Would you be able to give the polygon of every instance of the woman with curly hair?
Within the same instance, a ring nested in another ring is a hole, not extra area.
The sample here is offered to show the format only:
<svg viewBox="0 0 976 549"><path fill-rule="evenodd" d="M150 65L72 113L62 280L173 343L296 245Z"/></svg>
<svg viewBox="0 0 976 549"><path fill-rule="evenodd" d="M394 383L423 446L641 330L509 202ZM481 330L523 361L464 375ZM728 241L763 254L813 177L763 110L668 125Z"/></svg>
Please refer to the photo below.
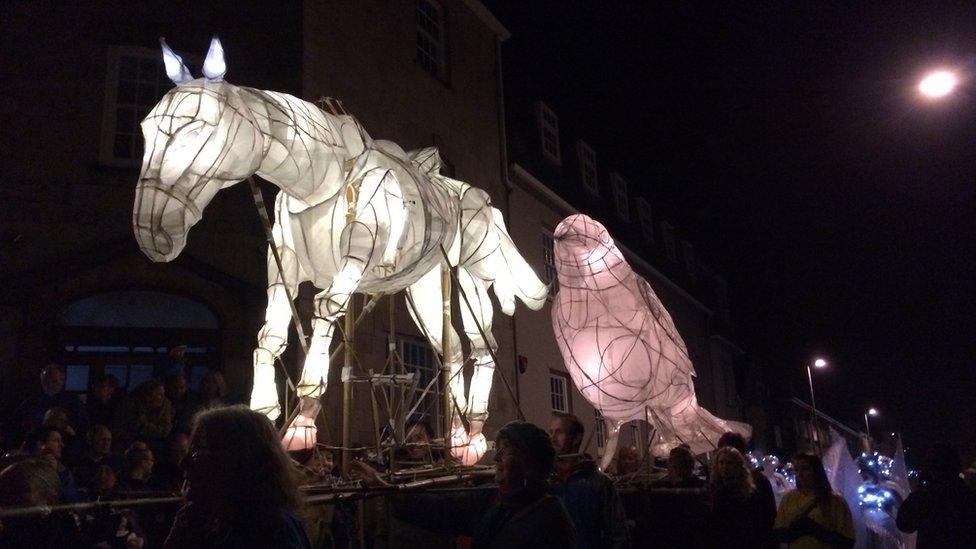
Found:
<svg viewBox="0 0 976 549"><path fill-rule="evenodd" d="M849 548L854 546L855 536L851 512L844 498L832 490L821 459L813 454L799 454L793 459L797 489L786 494L780 504L774 528L775 535L778 540L789 544L789 548Z"/></svg>
<svg viewBox="0 0 976 549"><path fill-rule="evenodd" d="M297 514L302 504L298 488L299 473L283 449L272 424L265 416L242 405L203 410L195 418L190 444L190 453L186 461L187 502L179 511L164 548L200 547L309 548L310 544Z"/></svg>
<svg viewBox="0 0 976 549"><path fill-rule="evenodd" d="M744 456L735 447L727 446L718 450L711 478L711 533L716 547L743 548L767 547L770 543L771 533L764 518L763 498L757 490Z"/></svg>

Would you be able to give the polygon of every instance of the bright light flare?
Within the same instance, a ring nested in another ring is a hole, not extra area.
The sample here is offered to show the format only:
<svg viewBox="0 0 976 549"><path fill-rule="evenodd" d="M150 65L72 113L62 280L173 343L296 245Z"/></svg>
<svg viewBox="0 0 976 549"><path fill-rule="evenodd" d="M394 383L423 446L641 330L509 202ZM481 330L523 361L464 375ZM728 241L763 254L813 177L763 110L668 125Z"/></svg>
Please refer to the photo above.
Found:
<svg viewBox="0 0 976 549"><path fill-rule="evenodd" d="M920 93L925 96L931 98L941 98L946 96L953 92L958 83L958 79L953 72L945 70L941 70L930 73L920 81L918 88Z"/></svg>
<svg viewBox="0 0 976 549"><path fill-rule="evenodd" d="M868 415L871 416L875 416L879 415L879 412L874 408L870 408L867 412Z"/></svg>
<svg viewBox="0 0 976 549"><path fill-rule="evenodd" d="M817 358L813 363L814 367L818 368L822 368L827 366L827 361L821 358Z"/></svg>

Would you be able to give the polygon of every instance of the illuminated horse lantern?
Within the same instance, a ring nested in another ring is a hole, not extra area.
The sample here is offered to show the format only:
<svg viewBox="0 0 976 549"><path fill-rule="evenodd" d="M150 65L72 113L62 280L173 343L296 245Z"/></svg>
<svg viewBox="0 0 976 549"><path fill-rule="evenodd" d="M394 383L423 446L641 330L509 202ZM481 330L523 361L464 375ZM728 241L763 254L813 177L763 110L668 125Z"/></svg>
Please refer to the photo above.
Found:
<svg viewBox="0 0 976 549"><path fill-rule="evenodd" d="M453 415L452 445L470 444L470 448L454 449L469 462L477 460L484 448L483 427L495 365L488 350L496 347L491 331L493 309L487 290L491 286L505 314L512 315L517 297L536 311L545 303L547 289L521 257L486 192L439 174L440 159L434 147L406 153L393 142L372 139L352 116L327 114L312 104L286 94L235 86L223 81L225 65L220 41L213 39L203 67L204 78L193 79L180 57L162 43L167 74L176 84L141 122L146 149L135 197L132 225L141 250L154 261L169 261L180 255L189 232L215 193L255 174L281 188L275 203L274 244L283 265L280 270L269 248L267 320L260 332L253 359L254 377L250 406L274 419L280 414L273 363L286 347L291 309L283 283L292 293L303 280L325 290L315 295L312 339L297 390L304 408L291 427L312 427L327 383L330 364L329 352L336 320L344 314L351 294L407 291L410 313L435 348L440 349L442 326L441 266L445 250L475 314L462 306L462 320L474 363L469 393L465 395L460 340L451 328L451 354L444 358L451 371L450 391L458 409L470 420L466 433L456 409Z"/></svg>

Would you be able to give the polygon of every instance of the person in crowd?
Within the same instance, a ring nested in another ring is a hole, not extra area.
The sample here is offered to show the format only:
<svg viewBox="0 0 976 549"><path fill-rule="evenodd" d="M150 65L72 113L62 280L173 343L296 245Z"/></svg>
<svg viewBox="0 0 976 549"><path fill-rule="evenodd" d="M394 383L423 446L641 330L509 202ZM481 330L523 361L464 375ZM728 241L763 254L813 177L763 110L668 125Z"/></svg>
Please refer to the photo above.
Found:
<svg viewBox="0 0 976 549"><path fill-rule="evenodd" d="M640 453L636 447L632 446L622 446L617 452L615 474L619 476L633 474L639 470L641 463L641 458Z"/></svg>
<svg viewBox="0 0 976 549"><path fill-rule="evenodd" d="M58 471L49 459L29 458L19 461L5 468L0 474L0 507L37 506L50 506L62 503ZM87 547L81 532L72 516L65 513L53 513L46 516L38 515L23 517L5 518L0 529L0 547L20 547L69 549Z"/></svg>
<svg viewBox="0 0 976 549"><path fill-rule="evenodd" d="M711 532L715 546L748 548L765 547L771 543L771 526L766 519L766 502L756 488L744 456L733 446L725 446L717 451L711 479Z"/></svg>
<svg viewBox="0 0 976 549"><path fill-rule="evenodd" d="M781 502L775 524L774 536L781 542L788 543L790 548L849 548L854 546L855 534L851 511L843 496L833 491L830 485L821 458L811 454L798 454L793 460L797 489L786 493Z"/></svg>
<svg viewBox="0 0 976 549"><path fill-rule="evenodd" d="M79 396L65 390L66 375L63 366L51 362L40 371L41 392L26 399L21 403L15 414L19 422L18 427L22 434L29 432L42 424L45 413L50 409L56 407L67 410L69 417L69 422L75 432L85 432L88 427L87 413Z"/></svg>
<svg viewBox="0 0 976 549"><path fill-rule="evenodd" d="M61 501L68 503L74 503L80 501L80 496L73 473L62 463L64 446L62 434L55 428L42 426L29 433L24 443L24 452L31 457L47 461L55 470L59 479L60 497Z"/></svg>
<svg viewBox="0 0 976 549"><path fill-rule="evenodd" d="M373 546L377 548L390 548L402 546L438 548L454 548L454 539L450 535L425 529L399 517L390 504L390 500L378 498L367 503L374 506L373 513L376 524ZM443 452L431 452L431 442L433 438L433 429L427 421L419 418L413 418L405 424L404 447L397 451L397 465L404 467L416 467L423 464L443 461Z"/></svg>
<svg viewBox="0 0 976 549"><path fill-rule="evenodd" d="M976 547L976 492L960 478L961 461L957 449L947 442L934 443L926 457L924 470L921 475L923 479L921 488L911 493L900 506L896 522L898 529L904 532L917 532L917 549L949 547Z"/></svg>
<svg viewBox="0 0 976 549"><path fill-rule="evenodd" d="M769 480L760 469L748 467L755 487L761 508L762 528L764 532L771 532L777 514L776 498ZM720 437L717 445L718 449L726 447L734 447L747 461L747 466L749 465L746 448L747 444L745 439L741 434L729 431L725 433ZM777 543L770 536L764 547L775 548Z"/></svg>
<svg viewBox="0 0 976 549"><path fill-rule="evenodd" d="M200 409L204 409L227 404L226 396L227 392L226 382L222 373L216 370L209 370L207 374L201 379L197 396L197 403Z"/></svg>
<svg viewBox="0 0 976 549"><path fill-rule="evenodd" d="M85 405L88 417L92 425L112 425L121 399L118 389L118 382L115 376L100 374L93 377Z"/></svg>
<svg viewBox="0 0 976 549"><path fill-rule="evenodd" d="M80 487L92 491L93 483L98 470L103 466L107 466L117 473L125 466L122 457L112 452L113 435L109 428L100 424L95 424L89 430L87 437L87 447L73 471Z"/></svg>
<svg viewBox="0 0 976 549"><path fill-rule="evenodd" d="M165 378L164 383L164 392L166 399L170 402L173 412L173 428L180 431L189 432L193 414L198 410L194 399L189 392L189 385L186 376L182 374L173 374Z"/></svg>
<svg viewBox="0 0 976 549"><path fill-rule="evenodd" d="M653 487L662 488L701 488L705 487L705 482L694 475L695 460L694 456L686 446L677 446L670 451L667 463L667 475L662 479L652 484Z"/></svg>
<svg viewBox="0 0 976 549"><path fill-rule="evenodd" d="M181 491L185 477L184 460L189 453L190 441L189 434L181 431L174 431L167 440L167 445L162 457L156 465L153 474L154 486L159 489L174 492Z"/></svg>
<svg viewBox="0 0 976 549"><path fill-rule="evenodd" d="M79 437L70 424L68 411L64 408L58 407L53 407L45 412L42 422L42 426L51 427L58 430L62 434L64 446L63 455L63 462L70 465L77 463L84 451L84 443L82 437Z"/></svg>
<svg viewBox="0 0 976 549"><path fill-rule="evenodd" d="M119 491L138 493L151 491L154 487L151 481L155 460L152 450L144 442L135 442L125 452L126 471L119 483Z"/></svg>
<svg viewBox="0 0 976 549"><path fill-rule="evenodd" d="M533 424L516 420L500 428L495 441L495 456L497 491L479 490L446 494L411 494L394 497L394 507L397 515L426 529L447 534L473 536L473 548L482 549L560 549L577 547L574 526L559 499L548 494L550 477L555 462L555 451L547 433ZM375 469L361 462L352 462L353 470L372 485L386 485Z"/></svg>
<svg viewBox="0 0 976 549"><path fill-rule="evenodd" d="M671 449L667 462L667 476L650 484L650 490L641 490L625 496L624 500L629 515L634 521L634 547L662 547L687 549L711 546L708 536L708 527L710 516L704 481L694 475L695 459L688 447L683 445Z"/></svg>
<svg viewBox="0 0 976 549"><path fill-rule="evenodd" d="M405 427L405 435L404 440L406 447L400 458L406 461L416 462L437 461L440 456L434 456L431 452L431 441L434 437L432 428L430 424L424 420L415 418L408 421Z"/></svg>
<svg viewBox="0 0 976 549"><path fill-rule="evenodd" d="M163 383L157 379L151 379L138 387L123 401L118 412L113 430L116 440L116 446L127 447L136 441L146 441L151 448L162 449L166 437L170 434L173 423L173 412L171 404L166 397Z"/></svg>
<svg viewBox="0 0 976 549"><path fill-rule="evenodd" d="M575 415L557 412L552 416L549 427L549 433L557 454L554 479L551 493L562 500L576 528L579 548L612 548L629 546L629 538L623 506L612 481L598 469L591 456L580 454L584 431L581 421Z"/></svg>
<svg viewBox="0 0 976 549"><path fill-rule="evenodd" d="M187 482L186 504L178 511L164 548L222 547L283 548L309 548L310 544L297 514L302 504L298 488L299 474L281 445L274 427L267 417L242 405L208 409L196 415L190 441L190 454L186 460Z"/></svg>

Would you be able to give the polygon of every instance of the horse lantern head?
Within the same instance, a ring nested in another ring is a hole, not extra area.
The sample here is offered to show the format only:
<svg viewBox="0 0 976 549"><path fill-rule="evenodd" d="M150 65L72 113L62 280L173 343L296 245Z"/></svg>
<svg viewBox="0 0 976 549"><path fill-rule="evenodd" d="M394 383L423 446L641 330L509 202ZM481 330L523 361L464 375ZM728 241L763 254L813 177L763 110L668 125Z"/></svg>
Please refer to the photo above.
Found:
<svg viewBox="0 0 976 549"><path fill-rule="evenodd" d="M260 164L265 142L253 115L244 102L241 89L222 81L226 68L222 47L218 39L213 38L203 68L204 78L194 79L180 57L161 40L167 74L177 86L166 94L141 123L145 144L145 148L133 213L133 229L141 249L152 261L170 261L179 255L185 245L188 231L202 216L202 211L217 192L253 174Z"/></svg>

